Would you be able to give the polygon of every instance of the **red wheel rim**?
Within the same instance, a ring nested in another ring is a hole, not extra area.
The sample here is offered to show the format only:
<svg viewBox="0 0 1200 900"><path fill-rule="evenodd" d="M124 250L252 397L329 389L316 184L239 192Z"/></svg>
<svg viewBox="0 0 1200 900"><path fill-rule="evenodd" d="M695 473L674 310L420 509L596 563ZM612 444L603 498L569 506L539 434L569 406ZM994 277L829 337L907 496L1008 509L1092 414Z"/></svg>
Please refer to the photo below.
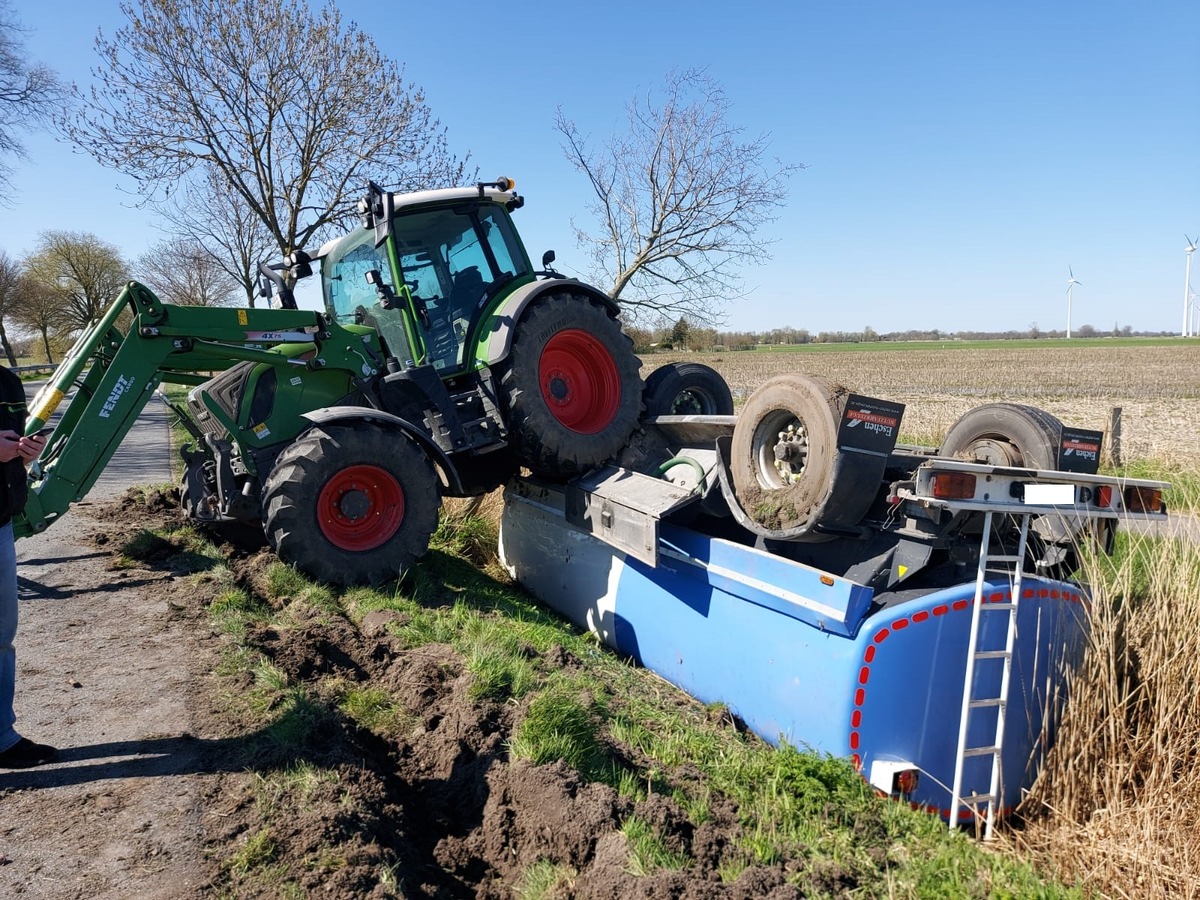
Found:
<svg viewBox="0 0 1200 900"><path fill-rule="evenodd" d="M621 396L621 381L613 355L597 338L584 330L566 329L552 336L544 347L539 364L539 382L543 397L552 414L566 428L581 434L597 434L616 418Z"/></svg>
<svg viewBox="0 0 1200 900"><path fill-rule="evenodd" d="M395 477L380 467L365 464L350 466L338 472L326 482L317 500L318 523L323 535L337 548L349 551L368 551L383 545L395 534L403 521L405 510L404 490Z"/></svg>

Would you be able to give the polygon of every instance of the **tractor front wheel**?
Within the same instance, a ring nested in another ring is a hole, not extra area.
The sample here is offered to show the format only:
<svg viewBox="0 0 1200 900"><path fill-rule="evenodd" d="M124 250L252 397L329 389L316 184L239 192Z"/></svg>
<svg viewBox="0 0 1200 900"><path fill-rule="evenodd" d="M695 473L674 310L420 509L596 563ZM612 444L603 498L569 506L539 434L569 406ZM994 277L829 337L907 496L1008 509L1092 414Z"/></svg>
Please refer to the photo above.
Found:
<svg viewBox="0 0 1200 900"><path fill-rule="evenodd" d="M502 380L509 430L517 458L536 473L558 478L579 474L614 456L626 443L637 424L641 409L642 382L639 375L640 363L619 325L597 302L583 295L553 292L536 300L518 321Z"/></svg>
<svg viewBox="0 0 1200 900"><path fill-rule="evenodd" d="M280 558L315 578L335 585L378 584L395 578L426 552L430 537L437 526L440 504L437 473L425 453L405 435L371 424L313 426L281 453L263 491L267 540Z"/></svg>

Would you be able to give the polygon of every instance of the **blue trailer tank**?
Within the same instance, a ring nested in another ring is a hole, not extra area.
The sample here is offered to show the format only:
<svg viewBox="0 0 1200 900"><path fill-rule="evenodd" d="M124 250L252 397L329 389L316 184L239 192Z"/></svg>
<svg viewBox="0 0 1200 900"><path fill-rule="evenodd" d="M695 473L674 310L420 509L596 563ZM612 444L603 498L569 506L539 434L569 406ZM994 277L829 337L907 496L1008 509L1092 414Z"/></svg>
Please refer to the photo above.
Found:
<svg viewBox="0 0 1200 900"><path fill-rule="evenodd" d="M520 479L506 489L500 544L502 560L516 579L542 601L625 656L654 671L704 703L723 703L762 739L849 758L877 789L957 821L968 821L979 806L952 798L977 585L974 580L939 589L876 591L854 581L747 545L666 521L657 523L657 560L652 564L568 521L566 488ZM1010 655L976 649L971 694L974 700L964 747L985 747L995 739L998 714L1007 715L996 805L1001 813L1014 807L1036 778L1065 697L1066 675L1081 657L1086 635L1086 599L1078 585L1027 577L1019 585L1015 640ZM982 584L977 648L1004 647L1013 589L1010 580L989 578ZM967 752L962 762L960 799L989 794L993 755ZM997 699L1008 659L1012 669L1002 704Z"/></svg>

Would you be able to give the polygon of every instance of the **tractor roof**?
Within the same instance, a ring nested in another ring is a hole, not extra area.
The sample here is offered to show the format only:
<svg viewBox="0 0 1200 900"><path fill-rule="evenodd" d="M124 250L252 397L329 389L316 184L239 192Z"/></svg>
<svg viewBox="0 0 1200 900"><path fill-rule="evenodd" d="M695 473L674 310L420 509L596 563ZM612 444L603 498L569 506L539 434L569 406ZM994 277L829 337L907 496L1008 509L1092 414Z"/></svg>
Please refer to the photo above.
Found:
<svg viewBox="0 0 1200 900"><path fill-rule="evenodd" d="M493 186L475 186L469 187L428 190L409 193L391 193L394 209L397 213L407 208L432 204L460 202L466 200L475 200L484 199L502 204L506 204L516 196L515 190L502 191Z"/></svg>

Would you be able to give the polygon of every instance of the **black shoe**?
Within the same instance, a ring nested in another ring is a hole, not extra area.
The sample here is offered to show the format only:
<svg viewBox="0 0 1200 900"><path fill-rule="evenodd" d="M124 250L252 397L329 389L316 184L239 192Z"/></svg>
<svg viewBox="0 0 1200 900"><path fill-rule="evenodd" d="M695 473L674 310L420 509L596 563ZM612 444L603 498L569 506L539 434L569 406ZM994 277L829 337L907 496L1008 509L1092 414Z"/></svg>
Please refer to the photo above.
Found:
<svg viewBox="0 0 1200 900"><path fill-rule="evenodd" d="M0 752L0 768L7 768L14 769L35 767L51 761L57 754L56 748L48 745L35 743L26 738L21 738L18 742L7 750Z"/></svg>

